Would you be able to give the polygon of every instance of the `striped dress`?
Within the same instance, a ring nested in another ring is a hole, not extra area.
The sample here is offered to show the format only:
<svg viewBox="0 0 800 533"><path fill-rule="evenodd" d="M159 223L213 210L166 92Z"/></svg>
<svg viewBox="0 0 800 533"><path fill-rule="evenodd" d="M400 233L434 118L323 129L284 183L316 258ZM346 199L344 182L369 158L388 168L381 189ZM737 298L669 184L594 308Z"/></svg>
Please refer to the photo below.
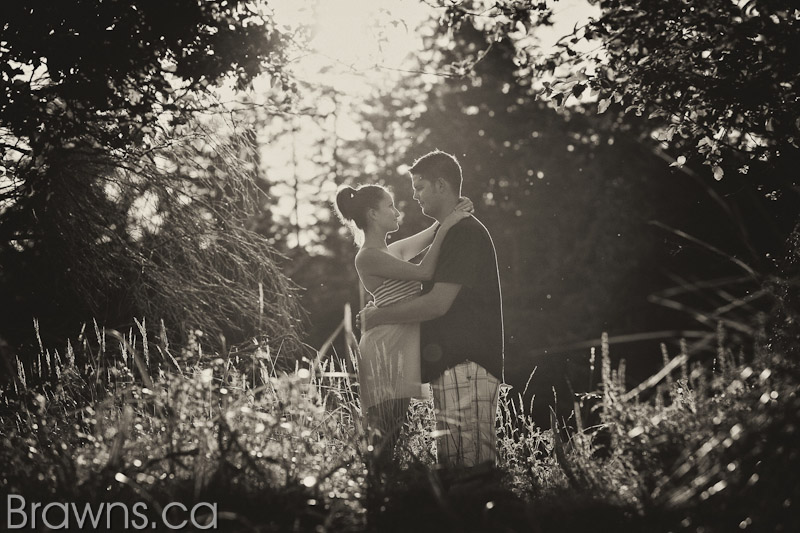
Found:
<svg viewBox="0 0 800 533"><path fill-rule="evenodd" d="M421 393L420 370L420 331L419 322L408 324L390 324L375 327L364 333L359 344L359 361L358 376L362 409L365 410L387 400L404 398L419 397ZM375 305L383 307L421 295L421 285L420 281L386 280L373 293Z"/></svg>

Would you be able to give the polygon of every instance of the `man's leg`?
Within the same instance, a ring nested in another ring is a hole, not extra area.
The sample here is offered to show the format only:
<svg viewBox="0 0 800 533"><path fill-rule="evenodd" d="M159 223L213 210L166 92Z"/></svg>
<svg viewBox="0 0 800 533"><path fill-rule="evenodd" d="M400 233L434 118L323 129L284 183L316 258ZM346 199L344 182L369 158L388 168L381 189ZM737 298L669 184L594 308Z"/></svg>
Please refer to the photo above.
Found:
<svg viewBox="0 0 800 533"><path fill-rule="evenodd" d="M473 466L487 462L495 465L497 452L497 441L495 423L499 392L499 381L490 374L482 367L472 362L466 362L448 370L431 383L436 413L437 430L441 433L437 439L437 458L439 463L448 466Z"/></svg>

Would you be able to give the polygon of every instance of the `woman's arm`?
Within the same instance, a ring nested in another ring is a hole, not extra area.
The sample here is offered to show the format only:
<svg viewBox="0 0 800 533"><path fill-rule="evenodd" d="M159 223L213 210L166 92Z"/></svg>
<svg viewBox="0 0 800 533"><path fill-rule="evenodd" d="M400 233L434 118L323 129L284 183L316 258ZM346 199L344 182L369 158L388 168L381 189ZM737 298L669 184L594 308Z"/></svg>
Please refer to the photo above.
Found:
<svg viewBox="0 0 800 533"><path fill-rule="evenodd" d="M437 223L434 223L429 227L413 235L398 241L391 243L388 247L392 254L401 258L402 260L407 261L413 258L417 255L424 249L430 245L434 238L435 230Z"/></svg>
<svg viewBox="0 0 800 533"><path fill-rule="evenodd" d="M454 283L436 282L431 291L419 297L410 299L381 308L375 307L374 305L368 306L361 310L359 314L362 332L377 326L388 324L420 322L432 320L440 317L447 313L455 300L462 286Z"/></svg>
<svg viewBox="0 0 800 533"><path fill-rule="evenodd" d="M401 258L402 260L407 261L415 257L431 244L435 234L436 222L433 225L411 236L390 244L388 247L392 254ZM460 210L472 213L474 209L472 201L467 197L462 197L454 210Z"/></svg>
<svg viewBox="0 0 800 533"><path fill-rule="evenodd" d="M361 276L374 276L387 279L410 280L423 281L430 280L433 276L443 240L451 227L461 220L469 216L469 212L462 210L456 210L449 214L442 223L422 261L418 264L409 263L388 253L374 248L362 249L356 256L356 268Z"/></svg>

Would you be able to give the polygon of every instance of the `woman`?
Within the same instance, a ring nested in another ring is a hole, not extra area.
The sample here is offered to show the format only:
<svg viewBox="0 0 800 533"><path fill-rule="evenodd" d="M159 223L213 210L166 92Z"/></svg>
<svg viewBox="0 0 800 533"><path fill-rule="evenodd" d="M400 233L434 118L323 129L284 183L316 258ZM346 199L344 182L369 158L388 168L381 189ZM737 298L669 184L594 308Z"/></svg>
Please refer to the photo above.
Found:
<svg viewBox="0 0 800 533"><path fill-rule="evenodd" d="M344 187L337 194L336 207L341 220L350 226L361 245L355 259L356 269L363 285L373 297L373 303L380 307L421 295L421 282L432 278L443 239L450 227L471 214L473 202L464 198L436 231L437 223L410 237L387 245L387 235L398 230L399 211L395 208L392 196L381 186L367 185L358 188ZM389 459L403 422L411 397L421 396L419 323L377 326L364 333L359 344L358 365L358 377L362 410L368 431L379 429L382 439L376 450L380 456ZM427 246L429 249L419 264L407 262L422 252Z"/></svg>

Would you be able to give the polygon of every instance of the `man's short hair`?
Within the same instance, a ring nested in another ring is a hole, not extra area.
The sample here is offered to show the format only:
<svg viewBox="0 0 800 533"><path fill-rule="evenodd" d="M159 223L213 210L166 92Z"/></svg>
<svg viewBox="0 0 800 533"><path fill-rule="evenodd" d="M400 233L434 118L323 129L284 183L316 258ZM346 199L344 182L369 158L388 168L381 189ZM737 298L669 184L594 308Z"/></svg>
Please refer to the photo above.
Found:
<svg viewBox="0 0 800 533"><path fill-rule="evenodd" d="M430 181L440 178L444 179L453 189L453 190L459 197L461 195L462 181L462 169L456 157L448 153L438 150L434 150L416 160L408 172L413 176L417 176L423 179Z"/></svg>

